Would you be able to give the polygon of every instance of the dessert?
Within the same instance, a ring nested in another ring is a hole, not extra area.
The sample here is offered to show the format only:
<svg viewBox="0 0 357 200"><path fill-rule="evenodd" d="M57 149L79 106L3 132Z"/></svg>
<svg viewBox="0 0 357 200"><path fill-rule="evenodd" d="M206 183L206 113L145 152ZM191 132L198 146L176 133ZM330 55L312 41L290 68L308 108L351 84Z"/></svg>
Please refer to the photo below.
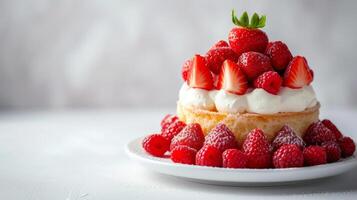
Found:
<svg viewBox="0 0 357 200"><path fill-rule="evenodd" d="M148 135L143 141L143 149L152 156L161 157L169 157L175 163L214 167L237 168L280 168L299 167L317 165L339 161L341 157L345 158L353 155L355 151L355 144L352 138L348 137L341 133L334 123L327 119L319 120L319 112L320 106L312 86L314 75L305 57L298 55L293 55L286 44L281 41L269 41L268 36L261 28L265 27L266 17L254 13L250 20L246 12L238 19L232 10L232 21L236 26L228 33L228 42L221 40L212 46L205 55L195 54L193 58L185 61L182 67L182 77L184 81L178 95L177 110L177 115L166 115L161 122L161 133Z"/></svg>

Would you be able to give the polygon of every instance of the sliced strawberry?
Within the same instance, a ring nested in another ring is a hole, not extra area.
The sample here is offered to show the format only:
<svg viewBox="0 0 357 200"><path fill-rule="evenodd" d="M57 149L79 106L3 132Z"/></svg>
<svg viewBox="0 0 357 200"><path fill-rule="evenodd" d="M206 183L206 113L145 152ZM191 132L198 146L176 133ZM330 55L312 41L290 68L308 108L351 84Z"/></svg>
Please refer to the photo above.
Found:
<svg viewBox="0 0 357 200"><path fill-rule="evenodd" d="M248 88L248 83L244 73L238 66L236 63L230 60L225 60L223 64L221 72L219 76L217 88L220 89L224 89L225 91L239 95L245 94Z"/></svg>
<svg viewBox="0 0 357 200"><path fill-rule="evenodd" d="M292 59L287 68L284 74L284 78L283 85L288 87L298 89L296 88L301 88L306 85L308 85L312 82L313 78L312 74L305 58L301 56L297 56Z"/></svg>
<svg viewBox="0 0 357 200"><path fill-rule="evenodd" d="M210 90L214 88L213 81L213 79L210 71L206 65L206 61L205 58L199 55L195 55L192 61L192 66L189 72L187 82L190 87L194 88L198 88L208 90Z"/></svg>

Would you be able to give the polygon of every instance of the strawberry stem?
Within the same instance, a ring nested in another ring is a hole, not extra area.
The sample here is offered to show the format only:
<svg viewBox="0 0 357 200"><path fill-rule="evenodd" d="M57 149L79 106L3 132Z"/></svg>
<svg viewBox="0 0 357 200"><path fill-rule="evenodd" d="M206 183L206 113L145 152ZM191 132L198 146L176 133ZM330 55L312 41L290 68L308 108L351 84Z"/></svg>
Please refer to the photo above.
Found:
<svg viewBox="0 0 357 200"><path fill-rule="evenodd" d="M258 28L262 28L265 26L266 20L266 16L264 15L260 16L256 13L254 13L250 20L248 13L246 11L244 12L243 13L239 19L237 17L234 9L233 9L231 14L232 18L232 22L236 25L239 26L253 29Z"/></svg>

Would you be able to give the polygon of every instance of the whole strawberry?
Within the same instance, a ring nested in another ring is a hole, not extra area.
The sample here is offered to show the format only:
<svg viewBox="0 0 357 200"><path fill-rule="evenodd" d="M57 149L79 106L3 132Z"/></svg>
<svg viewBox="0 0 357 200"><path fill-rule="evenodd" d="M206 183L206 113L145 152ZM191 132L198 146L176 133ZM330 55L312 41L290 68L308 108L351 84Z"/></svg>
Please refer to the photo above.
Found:
<svg viewBox="0 0 357 200"><path fill-rule="evenodd" d="M209 49L209 50L222 47L229 47L228 43L226 42L227 41L221 40L217 42Z"/></svg>
<svg viewBox="0 0 357 200"><path fill-rule="evenodd" d="M273 69L270 62L270 58L265 55L261 53L255 52L246 52L241 55L238 60L238 65L243 71L249 80L252 81L257 77L265 72L270 71Z"/></svg>
<svg viewBox="0 0 357 200"><path fill-rule="evenodd" d="M161 132L162 132L169 126L176 121L180 120L179 119L176 115L167 114L162 120L160 124L161 126Z"/></svg>
<svg viewBox="0 0 357 200"><path fill-rule="evenodd" d="M265 51L265 54L270 57L272 65L276 71L277 70L280 71L285 69L291 60L292 59L292 55L286 44L280 41L276 41L274 42L269 42Z"/></svg>
<svg viewBox="0 0 357 200"><path fill-rule="evenodd" d="M276 150L285 144L294 144L298 146L301 150L305 147L305 143L303 140L303 139L296 135L292 128L287 125L286 125L282 127L282 128L277 134L272 143L274 150Z"/></svg>
<svg viewBox="0 0 357 200"><path fill-rule="evenodd" d="M218 149L217 148L212 146L207 145L205 146L204 146L197 152L196 157L196 165L205 166L217 167L221 167L222 165L222 152Z"/></svg>
<svg viewBox="0 0 357 200"><path fill-rule="evenodd" d="M343 137L342 133L339 130L330 120L326 119L322 120L322 123L333 132L337 140Z"/></svg>
<svg viewBox="0 0 357 200"><path fill-rule="evenodd" d="M305 165L310 166L324 164L327 162L327 155L325 149L322 147L314 145L306 147L303 151L304 161Z"/></svg>
<svg viewBox="0 0 357 200"><path fill-rule="evenodd" d="M192 64L192 60L190 59L188 60L186 60L183 65L182 68L182 72L181 70L183 80L186 81L187 81L189 71L190 71Z"/></svg>
<svg viewBox="0 0 357 200"><path fill-rule="evenodd" d="M277 95L280 90L282 83L282 79L278 73L274 71L267 71L260 75L254 80L253 84L255 88L261 88L268 92L272 94Z"/></svg>
<svg viewBox="0 0 357 200"><path fill-rule="evenodd" d="M310 145L318 144L319 145L323 143L324 142L332 141L336 141L336 139L334 133L329 129L320 121L319 121L310 125L305 134L303 138L306 143Z"/></svg>
<svg viewBox="0 0 357 200"><path fill-rule="evenodd" d="M273 164L275 168L283 168L298 167L302 167L304 164L304 159L303 154L299 146L298 146L294 144L283 144L278 150L274 152L273 159Z"/></svg>
<svg viewBox="0 0 357 200"><path fill-rule="evenodd" d="M181 121L176 121L174 122L167 127L167 128L163 130L162 135L163 136L169 141L171 141L173 137L180 133L180 131L187 125L183 122Z"/></svg>
<svg viewBox="0 0 357 200"><path fill-rule="evenodd" d="M249 132L247 137L243 144L243 152L247 155L248 159L247 167L250 168L269 168L271 165L271 147L269 143L269 142L261 129L253 129L253 130Z"/></svg>
<svg viewBox="0 0 357 200"><path fill-rule="evenodd" d="M260 16L257 14L255 12L250 20L247 12L244 12L239 20L235 14L234 9L232 12L232 19L233 23L240 27L234 27L229 33L228 39L231 47L236 54L240 55L245 52L252 51L264 53L265 50L268 43L268 36L262 31L258 28L262 28L265 26L266 16Z"/></svg>
<svg viewBox="0 0 357 200"><path fill-rule="evenodd" d="M333 141L328 141L330 142L323 142L321 146L326 149L325 150L327 155L327 162L332 163L330 162L335 162L339 160L341 156L341 149L338 143Z"/></svg>
<svg viewBox="0 0 357 200"><path fill-rule="evenodd" d="M169 150L170 143L169 142L169 141L160 134L152 134L148 136L144 138L144 139L142 142L142 146L146 152L154 156L158 157L162 157L165 153L165 152Z"/></svg>
<svg viewBox="0 0 357 200"><path fill-rule="evenodd" d="M204 140L204 135L201 126L197 123L193 123L191 124L187 124L186 127L177 135L172 138L170 148L172 151L176 146L183 145L188 146L197 150L198 150L203 146Z"/></svg>
<svg viewBox="0 0 357 200"><path fill-rule="evenodd" d="M205 138L205 140L204 145L208 145L213 146L217 148L222 152L227 149L234 148L238 147L237 146L237 145L234 134L231 131L225 124L221 123L220 123L210 131L208 135Z"/></svg>
<svg viewBox="0 0 357 200"><path fill-rule="evenodd" d="M193 165L194 163L195 165L195 161L197 150L193 148L187 146L179 145L180 146L176 146L171 152L171 160L176 163L189 164Z"/></svg>
<svg viewBox="0 0 357 200"><path fill-rule="evenodd" d="M221 70L222 64L227 59L237 62L239 56L231 49L228 45L223 47L224 43L220 42L216 44L207 52L205 58L206 56L207 65L212 72L216 74L219 74Z"/></svg>
<svg viewBox="0 0 357 200"><path fill-rule="evenodd" d="M352 138L348 137L342 137L338 142L340 146L342 154L343 157L345 158L353 155L355 151L356 147L355 146L354 140L353 142Z"/></svg>
<svg viewBox="0 0 357 200"><path fill-rule="evenodd" d="M223 167L228 168L246 168L248 159L246 155L241 151L237 149L226 149L223 153L222 155L223 159Z"/></svg>

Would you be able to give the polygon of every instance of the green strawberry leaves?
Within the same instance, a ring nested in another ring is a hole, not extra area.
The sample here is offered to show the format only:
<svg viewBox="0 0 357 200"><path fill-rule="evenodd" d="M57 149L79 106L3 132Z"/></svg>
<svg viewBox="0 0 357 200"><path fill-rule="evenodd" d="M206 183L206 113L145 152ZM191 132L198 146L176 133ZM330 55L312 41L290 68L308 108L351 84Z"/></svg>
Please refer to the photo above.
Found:
<svg viewBox="0 0 357 200"><path fill-rule="evenodd" d="M255 29L253 28L262 28L265 26L266 20L266 16L264 15L260 16L256 13L254 13L250 20L247 12L246 11L242 14L240 18L238 19L235 13L235 10L232 10L232 21L235 25L243 27Z"/></svg>

